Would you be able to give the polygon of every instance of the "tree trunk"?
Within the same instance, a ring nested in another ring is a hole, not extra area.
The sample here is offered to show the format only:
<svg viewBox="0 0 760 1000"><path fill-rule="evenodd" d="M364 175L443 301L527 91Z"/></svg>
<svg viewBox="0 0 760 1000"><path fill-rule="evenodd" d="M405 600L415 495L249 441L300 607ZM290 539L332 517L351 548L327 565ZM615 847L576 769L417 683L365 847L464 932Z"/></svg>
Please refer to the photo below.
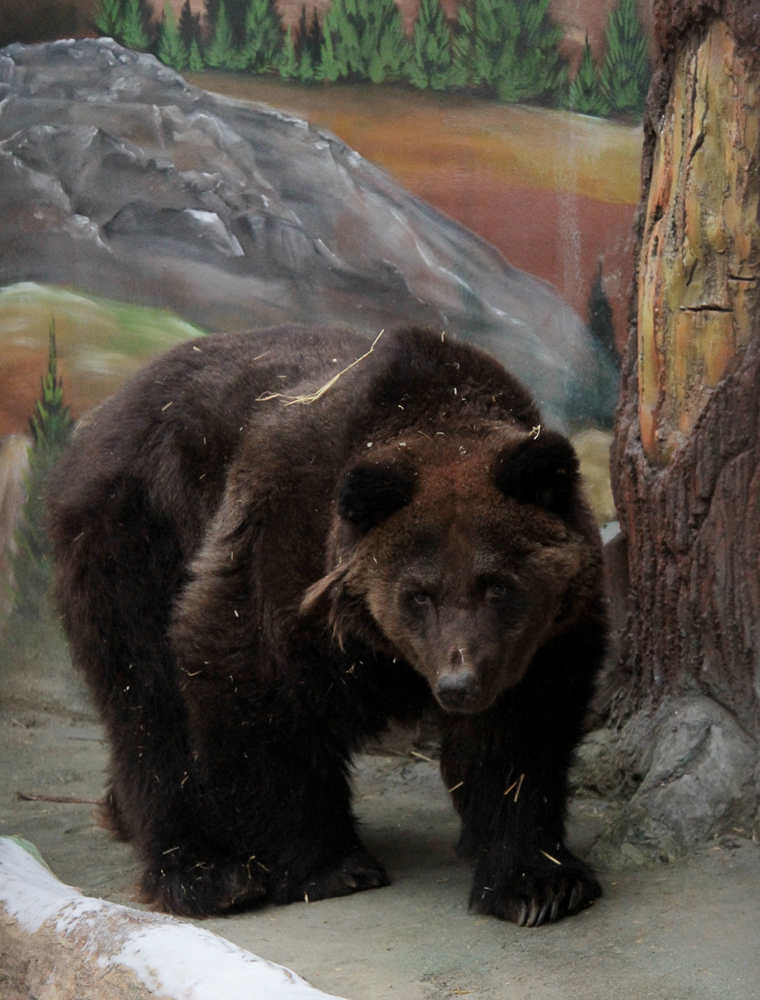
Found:
<svg viewBox="0 0 760 1000"><path fill-rule="evenodd" d="M618 834L649 853L673 854L730 826L748 831L757 820L757 739L760 734L760 460L758 395L760 378L760 0L655 0L654 14L658 59L646 116L635 277L630 310L630 332L612 455L612 480L623 536L616 549L627 546L628 625L620 661L603 681L602 701L628 752L628 765L647 775L626 811Z"/></svg>

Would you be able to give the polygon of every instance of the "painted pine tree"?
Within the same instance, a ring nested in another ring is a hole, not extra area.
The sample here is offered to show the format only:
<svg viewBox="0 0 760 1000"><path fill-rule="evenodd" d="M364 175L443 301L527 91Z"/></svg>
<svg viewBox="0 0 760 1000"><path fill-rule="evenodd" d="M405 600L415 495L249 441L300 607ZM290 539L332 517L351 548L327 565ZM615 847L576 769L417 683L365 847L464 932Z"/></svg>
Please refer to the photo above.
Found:
<svg viewBox="0 0 760 1000"><path fill-rule="evenodd" d="M591 286L588 304L589 314L588 329L596 341L604 350L616 367L620 368L621 359L617 348L613 312L604 286L602 261L600 261Z"/></svg>
<svg viewBox="0 0 760 1000"><path fill-rule="evenodd" d="M190 46L188 62L188 69L192 72L198 72L204 69L205 65L198 42L194 37Z"/></svg>
<svg viewBox="0 0 760 1000"><path fill-rule="evenodd" d="M222 0L217 12L212 39L205 53L205 63L211 68L234 69L241 68L242 60L241 53L234 47L232 29L227 17L225 4Z"/></svg>
<svg viewBox="0 0 760 1000"><path fill-rule="evenodd" d="M95 25L102 34L118 40L121 36L123 17L121 0L99 0L98 6L95 13Z"/></svg>
<svg viewBox="0 0 760 1000"><path fill-rule="evenodd" d="M559 51L559 46L564 34L562 27L551 18L548 8L551 0L517 0L517 11L519 30L513 45L511 37L504 48L497 70L496 93L500 100L511 102L530 100L549 101L555 98L565 85L567 78L567 66Z"/></svg>
<svg viewBox="0 0 760 1000"><path fill-rule="evenodd" d="M606 55L600 78L602 90L611 108L617 112L643 114L651 73L646 40L636 7L636 0L620 0L619 5L610 12L606 34Z"/></svg>
<svg viewBox="0 0 760 1000"><path fill-rule="evenodd" d="M181 73L187 66L189 53L182 41L173 8L170 4L166 3L164 9L164 13L161 25L157 53L157 57L166 65Z"/></svg>
<svg viewBox="0 0 760 1000"><path fill-rule="evenodd" d="M296 48L296 29L291 26L287 30L283 47L278 62L279 75L285 79L293 79L298 77L299 73L299 63Z"/></svg>
<svg viewBox="0 0 760 1000"><path fill-rule="evenodd" d="M241 49L245 39L245 24L250 0L224 0L226 21L232 35L232 48ZM207 28L207 34L213 35L222 0L205 0L205 17Z"/></svg>
<svg viewBox="0 0 760 1000"><path fill-rule="evenodd" d="M21 640L28 623L36 621L42 606L48 597L51 575L50 555L44 528L44 489L50 472L72 432L73 423L68 406L64 406L62 382L57 375L57 357L55 335L55 321L51 318L49 330L49 355L47 372L41 381L41 391L30 424L32 443L29 454L29 473L24 482L27 496L15 538L17 550L11 560L12 585L11 592L13 608L8 626L9 632L18 631Z"/></svg>
<svg viewBox="0 0 760 1000"><path fill-rule="evenodd" d="M321 48L319 78L332 81L353 76L361 77L363 68L360 43L357 31L357 0L332 0L331 5L325 14L323 24L324 39Z"/></svg>
<svg viewBox="0 0 760 1000"><path fill-rule="evenodd" d="M395 0L371 0L367 4L367 27L363 40L363 48L367 62L367 76L374 83L407 79L411 60L411 47L405 35L401 14Z"/></svg>
<svg viewBox="0 0 760 1000"><path fill-rule="evenodd" d="M200 14L194 14L191 9L190 0L185 0L181 12L179 23L179 32L180 38L187 52L189 53L194 39L199 45L201 40L200 18Z"/></svg>
<svg viewBox="0 0 760 1000"><path fill-rule="evenodd" d="M209 38L213 33L215 28L221 0L205 0L204 5L204 16L205 26L204 37Z"/></svg>
<svg viewBox="0 0 760 1000"><path fill-rule="evenodd" d="M418 12L413 34L409 76L411 83L420 88L444 89L451 84L452 76L452 50L451 33L439 0L422 0Z"/></svg>
<svg viewBox="0 0 760 1000"><path fill-rule="evenodd" d="M588 39L586 34L583 54L578 71L569 88L568 104L571 109L577 112L597 117L604 117L609 113L610 107L608 102L601 90L598 69L596 65Z"/></svg>
<svg viewBox="0 0 760 1000"><path fill-rule="evenodd" d="M298 26L296 45L296 55L298 66L297 76L303 82L310 82L314 80L315 73L309 39L309 26L307 20L306 7L303 3Z"/></svg>
<svg viewBox="0 0 760 1000"><path fill-rule="evenodd" d="M473 12L474 53L472 83L475 87L494 92L506 74L514 74L517 58L517 45L520 31L519 0L474 0Z"/></svg>
<svg viewBox="0 0 760 1000"><path fill-rule="evenodd" d="M412 48L405 36L400 12L394 0L334 0L324 19L319 78L331 80L344 78L369 79L375 83L407 79Z"/></svg>
<svg viewBox="0 0 760 1000"><path fill-rule="evenodd" d="M305 45L308 52L311 65L314 71L314 79L318 76L319 72L321 49L324 37L315 6L312 15L312 19Z"/></svg>
<svg viewBox="0 0 760 1000"><path fill-rule="evenodd" d="M123 12L121 27L121 40L123 45L128 48L139 51L146 51L150 43L149 35L146 26L146 19L139 0L126 0Z"/></svg>
<svg viewBox="0 0 760 1000"><path fill-rule="evenodd" d="M187 69L193 72L202 71L204 64L201 49L202 36L200 23L201 19L200 14L193 14L189 0L185 0L182 9L179 24L179 30L180 38L187 54Z"/></svg>
<svg viewBox="0 0 760 1000"><path fill-rule="evenodd" d="M240 60L244 67L255 73L260 73L272 70L279 62L281 72L280 53L283 46L283 35L281 22L275 8L273 0L250 0L246 13L245 24L245 39Z"/></svg>
<svg viewBox="0 0 760 1000"><path fill-rule="evenodd" d="M550 0L472 0L460 8L452 45L453 65L451 77L454 85L474 88L508 102L532 100L547 102L555 100L566 84L567 66L558 49L563 36L562 28L553 21L548 10Z"/></svg>
<svg viewBox="0 0 760 1000"><path fill-rule="evenodd" d="M452 58L451 81L453 86L465 88L473 85L475 74L475 42L473 0L464 0L458 10L457 19L453 26L452 33Z"/></svg>
<svg viewBox="0 0 760 1000"><path fill-rule="evenodd" d="M307 19L306 8L306 4L303 2L296 32L296 48L299 53L308 40L309 27Z"/></svg>

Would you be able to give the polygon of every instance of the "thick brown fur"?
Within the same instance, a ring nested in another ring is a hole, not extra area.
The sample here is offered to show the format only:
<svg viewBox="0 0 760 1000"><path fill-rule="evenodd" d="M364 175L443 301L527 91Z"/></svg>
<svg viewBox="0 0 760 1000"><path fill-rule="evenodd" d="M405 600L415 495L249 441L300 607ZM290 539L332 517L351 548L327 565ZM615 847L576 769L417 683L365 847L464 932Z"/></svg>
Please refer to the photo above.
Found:
<svg viewBox="0 0 760 1000"><path fill-rule="evenodd" d="M312 393L368 350L369 341L354 332L291 327L238 335L216 335L175 348L134 377L78 432L49 485L49 525L56 558L58 599L76 662L89 682L107 727L112 763L109 805L114 827L134 842L144 863L143 896L169 911L191 915L218 913L264 901L314 900L387 884L386 871L362 846L351 809L349 775L352 754L393 719L412 721L433 704L442 724L442 773L462 819L461 849L476 859L471 905L481 912L532 925L559 918L592 902L601 890L591 872L563 846L567 773L604 647L600 543L581 491L575 455L565 438L544 429L530 395L492 358L470 346L417 329L389 333L316 402L287 405L287 398Z"/></svg>

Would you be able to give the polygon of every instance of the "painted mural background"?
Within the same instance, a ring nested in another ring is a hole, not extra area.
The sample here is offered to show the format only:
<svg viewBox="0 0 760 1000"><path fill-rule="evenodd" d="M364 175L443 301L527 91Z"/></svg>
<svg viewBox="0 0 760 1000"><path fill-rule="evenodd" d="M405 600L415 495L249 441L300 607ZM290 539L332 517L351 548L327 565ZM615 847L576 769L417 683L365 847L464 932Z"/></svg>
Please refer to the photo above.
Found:
<svg viewBox="0 0 760 1000"><path fill-rule="evenodd" d="M552 283L586 322L595 294L611 304L617 347L624 341L626 300L631 272L630 226L639 191L640 117L649 80L650 0L398 0L201 0L35 0L22 6L7 0L0 4L0 43L107 33L130 48L151 52L204 88L273 105L329 129L372 162L384 168L406 188L496 245L513 265ZM577 114L528 111L525 106L575 110Z"/></svg>
<svg viewBox="0 0 760 1000"><path fill-rule="evenodd" d="M17 602L23 559L44 559L44 540L32 525L35 487L67 421L83 417L149 357L191 335L290 320L350 323L375 334L385 324L409 320L472 338L501 357L536 392L549 421L575 434L601 522L614 518L606 459L632 264L632 221L639 192L640 118L649 81L650 0L311 0L172 0L163 6L144 0L0 1L0 135L0 570L5 580L0 606L3 618ZM58 38L83 39L32 48L30 44ZM55 370L49 350L51 327L56 338Z"/></svg>

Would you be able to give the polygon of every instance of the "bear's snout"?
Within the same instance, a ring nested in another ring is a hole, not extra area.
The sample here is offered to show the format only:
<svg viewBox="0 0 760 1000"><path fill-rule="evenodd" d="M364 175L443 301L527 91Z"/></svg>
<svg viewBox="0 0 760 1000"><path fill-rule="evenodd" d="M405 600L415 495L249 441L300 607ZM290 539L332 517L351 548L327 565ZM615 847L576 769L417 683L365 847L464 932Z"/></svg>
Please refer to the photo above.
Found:
<svg viewBox="0 0 760 1000"><path fill-rule="evenodd" d="M479 707L482 692L480 681L474 671L465 668L441 673L438 677L435 689L435 694L442 708L453 711L465 711L475 709Z"/></svg>

